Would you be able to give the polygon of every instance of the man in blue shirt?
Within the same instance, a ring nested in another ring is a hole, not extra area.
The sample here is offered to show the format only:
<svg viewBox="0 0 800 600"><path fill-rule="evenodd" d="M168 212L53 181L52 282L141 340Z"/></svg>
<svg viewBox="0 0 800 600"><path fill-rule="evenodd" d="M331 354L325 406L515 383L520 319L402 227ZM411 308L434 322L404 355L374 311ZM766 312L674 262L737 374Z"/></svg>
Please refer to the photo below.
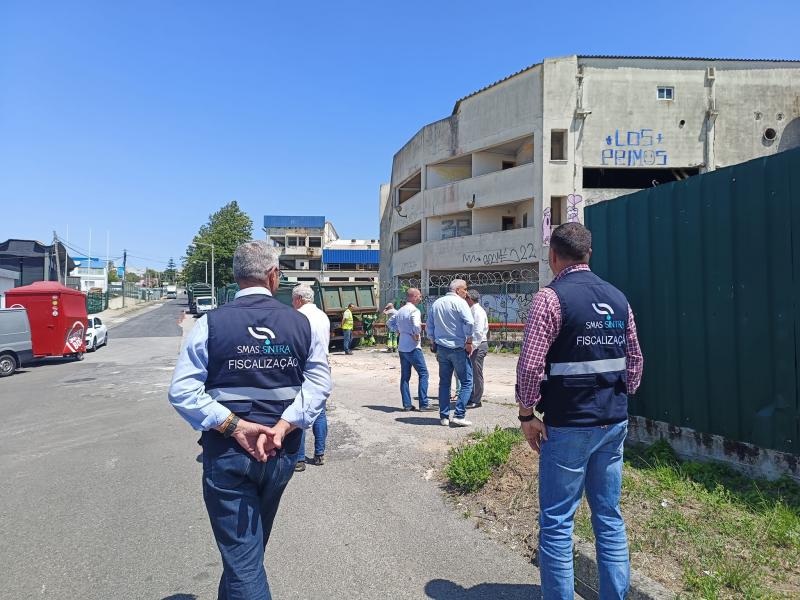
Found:
<svg viewBox="0 0 800 600"><path fill-rule="evenodd" d="M233 258L233 274L240 288L234 300L200 318L188 335L177 362L168 398L180 415L195 429L202 431L203 463L203 496L224 566L217 595L220 600L272 600L264 566L264 552L283 491L294 471L294 455L299 448L301 430L311 427L331 392L331 378L327 362L327 348L313 331L306 316L272 298L280 279L277 251L265 241L252 241L238 246Z"/></svg>
<svg viewBox="0 0 800 600"><path fill-rule="evenodd" d="M439 366L439 402L440 420L442 425L468 426L472 423L466 419L466 405L472 393L472 372L469 357L473 350L472 339L474 319L466 300L467 284L463 279L455 279L450 284L448 293L434 302L430 310L426 324L427 336L431 341L431 349L436 353ZM450 391L453 371L462 386L457 399L454 418L450 419Z"/></svg>

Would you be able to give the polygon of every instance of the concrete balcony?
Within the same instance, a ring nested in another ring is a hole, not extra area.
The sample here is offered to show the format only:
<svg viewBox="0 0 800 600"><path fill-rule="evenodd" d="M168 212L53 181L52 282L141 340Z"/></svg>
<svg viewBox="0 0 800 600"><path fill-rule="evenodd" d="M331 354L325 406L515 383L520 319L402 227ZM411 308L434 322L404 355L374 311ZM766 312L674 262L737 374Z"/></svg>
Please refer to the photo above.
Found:
<svg viewBox="0 0 800 600"><path fill-rule="evenodd" d="M423 244L421 243L395 252L392 256L392 271L394 276L398 276L421 271L423 260Z"/></svg>
<svg viewBox="0 0 800 600"><path fill-rule="evenodd" d="M465 236L425 243L425 267L429 270L450 270L468 269L477 270L502 268L516 268L538 262L541 245L541 233L533 227L524 228Z"/></svg>
<svg viewBox="0 0 800 600"><path fill-rule="evenodd" d="M535 188L535 170L533 162L512 168L488 173L480 176L462 180L434 189L425 190L422 195L424 199L424 213L425 217L458 213L471 208L466 204L471 202L475 195L475 209L485 208L533 197ZM411 201L402 206L407 206Z"/></svg>
<svg viewBox="0 0 800 600"><path fill-rule="evenodd" d="M421 220L423 215L423 200L426 194L421 192L416 194L412 197L391 211L391 220L390 231L393 233L405 228L414 223Z"/></svg>

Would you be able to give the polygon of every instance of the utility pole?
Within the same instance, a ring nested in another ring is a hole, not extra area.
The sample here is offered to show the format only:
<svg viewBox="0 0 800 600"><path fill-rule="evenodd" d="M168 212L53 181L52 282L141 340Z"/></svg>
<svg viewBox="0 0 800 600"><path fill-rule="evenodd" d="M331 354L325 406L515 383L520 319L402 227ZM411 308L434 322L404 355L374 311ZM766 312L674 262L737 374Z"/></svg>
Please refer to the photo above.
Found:
<svg viewBox="0 0 800 600"><path fill-rule="evenodd" d="M53 247L55 251L56 256L57 278L57 282L60 282L61 277L60 262L59 252L58 245L58 240L57 235L55 231L53 231ZM66 264L65 267L66 270Z"/></svg>
<svg viewBox="0 0 800 600"><path fill-rule="evenodd" d="M127 250L123 250L123 266L122 289L122 307L125 308L125 288L126 270Z"/></svg>

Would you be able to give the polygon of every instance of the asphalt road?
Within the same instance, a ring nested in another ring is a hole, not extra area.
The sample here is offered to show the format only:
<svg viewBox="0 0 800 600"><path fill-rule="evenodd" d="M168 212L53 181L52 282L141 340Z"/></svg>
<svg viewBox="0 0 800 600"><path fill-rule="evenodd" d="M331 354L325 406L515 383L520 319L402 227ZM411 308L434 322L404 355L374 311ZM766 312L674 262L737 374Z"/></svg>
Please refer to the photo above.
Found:
<svg viewBox="0 0 800 600"><path fill-rule="evenodd" d="M28 598L188 600L214 598L221 566L202 501L196 435L171 407L165 396L181 340L178 324L185 302L178 299L110 329L110 345L86 356L83 362L53 362L26 369L0 382L0 481L0 557L4 574L0 598L11 600ZM436 469L461 431L429 426L437 420L396 415L396 386L381 379L381 374L348 360L355 357L333 357L335 387L330 414L329 463L294 476L284 497L267 554L267 569L275 599L524 599L539 598L536 570L516 552L490 540L444 498L436 481Z"/></svg>

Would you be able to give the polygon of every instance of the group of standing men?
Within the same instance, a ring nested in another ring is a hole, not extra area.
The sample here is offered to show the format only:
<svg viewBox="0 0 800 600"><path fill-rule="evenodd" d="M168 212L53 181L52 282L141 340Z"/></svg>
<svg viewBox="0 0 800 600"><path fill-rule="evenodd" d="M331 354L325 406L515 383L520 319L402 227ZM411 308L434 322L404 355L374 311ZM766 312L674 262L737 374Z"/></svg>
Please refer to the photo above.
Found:
<svg viewBox="0 0 800 600"><path fill-rule="evenodd" d="M325 423L324 408L332 387L327 345L330 323L314 305L311 290L298 285L293 294L294 310L272 298L280 280L277 251L262 240L239 245L234 255L233 270L240 290L232 301L200 318L180 351L168 399L185 420L202 433L204 499L224 566L217 597L222 600L271 600L264 565L264 552L282 495L302 451L302 430ZM633 313L624 294L592 273L588 265L591 254L591 233L579 223L566 223L552 233L548 258L556 278L535 295L526 325L515 388L522 431L531 447L539 453L539 562L543 600L564 600L574 598L572 535L574 515L585 492L592 513L601 599L623 600L629 588L630 566L626 533L620 507L624 442L627 433L628 395L637 391L644 368ZM426 333L439 364L439 416L443 425L467 426L466 409L479 404L488 324L477 294L471 294L464 281L457 278L429 310ZM430 410L427 395L428 374L421 348L420 290L408 289L406 304L391 317L391 328L399 332L398 347L402 366L401 389L404 408L412 410L409 383L412 367L420 374L419 409ZM453 372L461 384L453 418L450 409L450 391ZM324 463L324 449L314 456Z"/></svg>
<svg viewBox="0 0 800 600"><path fill-rule="evenodd" d="M430 341L430 350L436 354L439 367L438 408L441 425L468 426L472 423L466 419L466 409L481 407L484 387L483 365L488 349L488 317L480 302L480 294L475 290L468 290L466 281L456 278L451 282L448 293L434 302L429 312L425 332ZM412 368L417 372L419 380L418 393L420 411L433 411L437 409L430 406L427 394L429 375L421 345L423 331L419 304L423 298L418 288L408 288L405 305L396 311L391 303L383 311L388 316L387 327L390 336L397 334L397 348L401 363L400 390L404 411L414 411L409 385ZM454 373L459 383L455 411L451 417L451 384ZM392 352L393 339L388 348Z"/></svg>

